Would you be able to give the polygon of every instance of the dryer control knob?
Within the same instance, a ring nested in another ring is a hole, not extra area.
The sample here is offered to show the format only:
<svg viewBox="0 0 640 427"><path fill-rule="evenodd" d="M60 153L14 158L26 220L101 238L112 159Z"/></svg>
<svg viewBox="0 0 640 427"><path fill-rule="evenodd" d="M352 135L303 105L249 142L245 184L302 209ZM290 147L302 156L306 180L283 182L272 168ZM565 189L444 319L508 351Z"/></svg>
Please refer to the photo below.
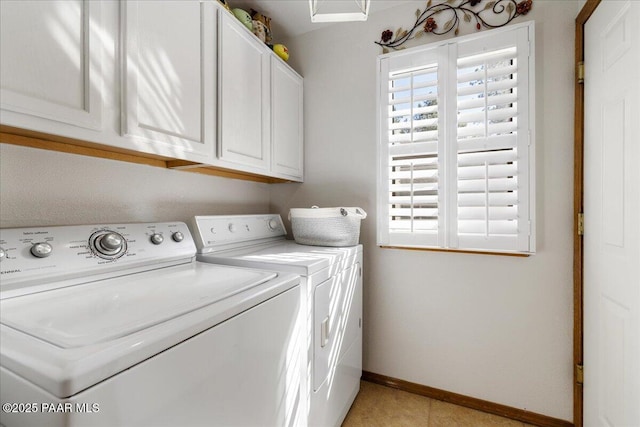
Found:
<svg viewBox="0 0 640 427"><path fill-rule="evenodd" d="M271 231L274 231L278 229L278 221L277 221L274 219L270 219L268 223L268 226Z"/></svg>
<svg viewBox="0 0 640 427"><path fill-rule="evenodd" d="M32 255L38 258L44 258L50 256L53 250L53 248L49 243L45 242L38 242L40 243L36 243L32 246L30 251Z"/></svg>
<svg viewBox="0 0 640 427"><path fill-rule="evenodd" d="M0 261L6 258L6 251L2 248L0 248Z"/></svg>
<svg viewBox="0 0 640 427"><path fill-rule="evenodd" d="M176 242L182 242L184 239L184 234L178 231L174 233L173 232L172 239Z"/></svg>
<svg viewBox="0 0 640 427"><path fill-rule="evenodd" d="M228 230L232 233L234 233L237 229L237 228L234 223L230 223L228 226Z"/></svg>
<svg viewBox="0 0 640 427"><path fill-rule="evenodd" d="M151 237L150 239L152 243L156 245L160 245L164 241L164 237L160 234L156 233L154 233Z"/></svg>

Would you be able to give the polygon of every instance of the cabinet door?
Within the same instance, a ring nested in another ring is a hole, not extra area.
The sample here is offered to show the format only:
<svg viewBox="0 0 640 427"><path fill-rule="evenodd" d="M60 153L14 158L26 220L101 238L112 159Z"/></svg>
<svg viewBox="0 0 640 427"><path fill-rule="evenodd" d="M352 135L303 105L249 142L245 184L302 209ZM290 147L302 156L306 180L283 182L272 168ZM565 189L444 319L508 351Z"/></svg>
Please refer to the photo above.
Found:
<svg viewBox="0 0 640 427"><path fill-rule="evenodd" d="M270 81L269 50L260 42L229 13L220 13L219 38L219 61L218 65L219 91L218 123L219 127L218 154L222 160L263 171L268 171L270 164L270 120L269 89Z"/></svg>
<svg viewBox="0 0 640 427"><path fill-rule="evenodd" d="M66 0L62 1L0 1L0 60L2 124L25 127L30 121L13 122L11 112L55 121L90 129L100 129L102 125L102 47L99 39L102 3L88 0Z"/></svg>
<svg viewBox="0 0 640 427"><path fill-rule="evenodd" d="M215 135L215 80L216 42L215 21L216 9L211 2L201 2L197 0L168 1L164 0L129 0L122 5L125 39L123 59L124 75L122 88L123 108L123 134L131 138L140 150L198 162L209 162L214 157Z"/></svg>
<svg viewBox="0 0 640 427"><path fill-rule="evenodd" d="M272 56L271 80L272 84L271 88L272 140L272 171L275 175L302 181L303 177L303 79L277 58Z"/></svg>

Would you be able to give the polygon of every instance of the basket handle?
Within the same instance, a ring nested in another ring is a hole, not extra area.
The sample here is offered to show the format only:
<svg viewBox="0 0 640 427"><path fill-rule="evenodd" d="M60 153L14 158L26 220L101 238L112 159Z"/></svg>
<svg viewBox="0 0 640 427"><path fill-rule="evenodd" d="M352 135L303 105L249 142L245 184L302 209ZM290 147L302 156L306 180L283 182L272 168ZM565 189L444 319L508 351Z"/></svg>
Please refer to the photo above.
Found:
<svg viewBox="0 0 640 427"><path fill-rule="evenodd" d="M362 218L360 219L364 219L367 217L367 213L361 208L357 207L355 208L350 209L348 208L342 208L349 214L354 214L360 217Z"/></svg>

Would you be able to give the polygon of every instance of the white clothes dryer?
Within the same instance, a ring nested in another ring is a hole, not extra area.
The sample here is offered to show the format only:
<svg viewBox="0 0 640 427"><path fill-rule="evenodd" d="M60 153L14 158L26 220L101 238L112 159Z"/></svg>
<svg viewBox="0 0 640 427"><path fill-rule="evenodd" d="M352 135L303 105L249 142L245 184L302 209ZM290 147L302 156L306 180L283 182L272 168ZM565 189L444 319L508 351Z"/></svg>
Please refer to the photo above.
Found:
<svg viewBox="0 0 640 427"><path fill-rule="evenodd" d="M200 263L195 260L196 247L185 223L175 222L89 226L44 227L0 230L0 394L2 405L0 423L5 426L132 426L271 425L286 426L299 424L300 392L299 371L302 360L298 346L300 298L298 275Z"/></svg>
<svg viewBox="0 0 640 427"><path fill-rule="evenodd" d="M362 371L362 245L347 247L325 247L301 245L286 239L286 231L279 214L260 215L196 216L190 224L198 250L197 260L203 262L281 271L300 275L302 295L301 303L303 322L307 327L302 332L301 339L308 351L303 380L308 426L340 426L359 390Z"/></svg>

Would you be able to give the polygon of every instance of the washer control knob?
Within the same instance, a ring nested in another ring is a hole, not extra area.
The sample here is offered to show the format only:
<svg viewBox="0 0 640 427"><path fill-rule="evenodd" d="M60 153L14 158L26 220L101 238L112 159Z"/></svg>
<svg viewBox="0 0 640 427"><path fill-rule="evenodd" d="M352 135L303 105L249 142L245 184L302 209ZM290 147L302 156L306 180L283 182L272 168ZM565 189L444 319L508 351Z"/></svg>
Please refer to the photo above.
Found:
<svg viewBox="0 0 640 427"><path fill-rule="evenodd" d="M228 226L228 230L232 233L234 233L237 229L237 228L234 223L230 223Z"/></svg>
<svg viewBox="0 0 640 427"><path fill-rule="evenodd" d="M182 242L184 239L184 234L178 231L172 234L172 239L176 242Z"/></svg>
<svg viewBox="0 0 640 427"><path fill-rule="evenodd" d="M115 232L111 232L104 235L100 238L98 242L97 249L101 252L105 254L111 254L116 253L122 249L123 245L123 237Z"/></svg>
<svg viewBox="0 0 640 427"><path fill-rule="evenodd" d="M2 248L0 248L0 261L6 258L6 251Z"/></svg>
<svg viewBox="0 0 640 427"><path fill-rule="evenodd" d="M38 258L44 258L50 256L53 250L53 248L50 243L44 242L38 242L40 243L36 243L32 246L30 251L32 255Z"/></svg>
<svg viewBox="0 0 640 427"><path fill-rule="evenodd" d="M164 238L161 234L155 233L151 236L150 241L155 245L159 245L164 242Z"/></svg>
<svg viewBox="0 0 640 427"><path fill-rule="evenodd" d="M268 223L268 228L272 231L274 231L278 229L278 221L277 221L274 219L270 219Z"/></svg>

